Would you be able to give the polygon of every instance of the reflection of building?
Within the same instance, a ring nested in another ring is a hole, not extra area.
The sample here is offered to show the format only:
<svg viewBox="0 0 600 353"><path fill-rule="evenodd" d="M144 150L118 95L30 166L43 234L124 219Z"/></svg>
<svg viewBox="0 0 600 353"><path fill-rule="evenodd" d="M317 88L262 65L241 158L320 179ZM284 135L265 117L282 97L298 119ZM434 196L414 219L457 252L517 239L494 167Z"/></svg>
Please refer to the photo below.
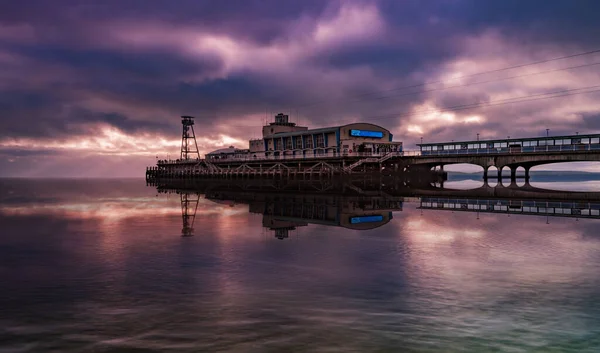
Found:
<svg viewBox="0 0 600 353"><path fill-rule="evenodd" d="M379 196L351 197L326 195L322 196L307 196L303 194L287 195L283 197L267 198L263 200L250 202L250 212L263 214L263 226L275 232L275 236L281 239L286 238L289 231L310 224L318 224L358 230L366 230L379 227L389 222L392 218L392 211L402 211L402 202L400 198Z"/></svg>
<svg viewBox="0 0 600 353"><path fill-rule="evenodd" d="M208 183L203 184L203 190L180 189L175 192L180 192L183 223L182 234L187 237L193 234L193 226L198 206L199 194L204 193L205 199L220 203L224 201L248 204L250 213L258 213L263 215L262 223L265 228L273 232L275 237L282 239L287 238L290 231L309 224L318 224L358 230L374 229L388 223L392 218L392 211L402 211L402 197L393 196L398 185L394 183L385 185L378 180L365 180L354 183L332 183L328 180L307 183L301 182L280 184L276 181L261 181L257 183L230 183L226 181L216 181L212 184ZM174 189L159 189L160 192L169 192Z"/></svg>

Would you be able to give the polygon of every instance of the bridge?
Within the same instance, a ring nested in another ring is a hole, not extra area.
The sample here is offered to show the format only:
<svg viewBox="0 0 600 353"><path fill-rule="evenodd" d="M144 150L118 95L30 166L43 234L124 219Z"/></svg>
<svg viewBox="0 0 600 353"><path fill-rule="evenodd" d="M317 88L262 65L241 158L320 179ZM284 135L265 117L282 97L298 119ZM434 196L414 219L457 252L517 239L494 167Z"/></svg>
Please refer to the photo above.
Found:
<svg viewBox="0 0 600 353"><path fill-rule="evenodd" d="M490 167L497 167L497 176L490 176L501 179L503 169L507 167L511 170L511 180L515 180L517 176L517 168L522 167L525 172L524 176L527 181L530 177L530 169L535 166L554 163L569 162L583 162L600 161L600 134L553 136L530 138L465 141L439 142L435 143L417 144L420 150L415 153L405 153L401 161L404 168L414 168L423 167L429 169L438 167L442 170L444 165L455 164L471 164L481 166L484 170L484 180L488 179L488 171Z"/></svg>

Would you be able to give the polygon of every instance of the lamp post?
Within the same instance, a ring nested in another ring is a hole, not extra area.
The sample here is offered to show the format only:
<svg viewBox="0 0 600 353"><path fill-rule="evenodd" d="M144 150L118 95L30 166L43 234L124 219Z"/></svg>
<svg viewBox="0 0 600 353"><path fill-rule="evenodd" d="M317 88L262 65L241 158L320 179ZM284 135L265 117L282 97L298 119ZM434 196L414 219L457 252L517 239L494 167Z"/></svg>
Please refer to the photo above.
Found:
<svg viewBox="0 0 600 353"><path fill-rule="evenodd" d="M547 128L546 127L547 137L549 137L549 129Z"/></svg>
<svg viewBox="0 0 600 353"><path fill-rule="evenodd" d="M423 137L420 138L420 143L423 144Z"/></svg>
<svg viewBox="0 0 600 353"><path fill-rule="evenodd" d="M480 133L477 133L477 141L479 141L479 137Z"/></svg>

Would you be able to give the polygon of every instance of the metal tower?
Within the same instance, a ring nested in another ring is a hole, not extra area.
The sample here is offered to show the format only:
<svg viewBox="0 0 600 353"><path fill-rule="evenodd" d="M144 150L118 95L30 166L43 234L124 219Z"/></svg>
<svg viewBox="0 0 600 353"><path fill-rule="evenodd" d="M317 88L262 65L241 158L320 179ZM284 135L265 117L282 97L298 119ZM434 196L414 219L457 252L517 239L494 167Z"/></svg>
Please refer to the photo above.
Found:
<svg viewBox="0 0 600 353"><path fill-rule="evenodd" d="M200 158L200 156L193 127L194 123L194 117L188 116L182 116L182 123L183 127L182 136L181 152L180 159L182 160L193 159L194 157L198 159Z"/></svg>

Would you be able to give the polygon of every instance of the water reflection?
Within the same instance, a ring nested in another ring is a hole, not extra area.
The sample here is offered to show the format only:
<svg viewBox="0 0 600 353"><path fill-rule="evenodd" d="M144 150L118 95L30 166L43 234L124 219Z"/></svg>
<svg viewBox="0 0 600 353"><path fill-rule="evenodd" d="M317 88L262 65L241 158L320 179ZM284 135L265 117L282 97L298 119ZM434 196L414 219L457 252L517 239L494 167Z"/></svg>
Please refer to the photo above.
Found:
<svg viewBox="0 0 600 353"><path fill-rule="evenodd" d="M216 203L232 203L248 205L249 213L262 214L262 226L278 239L288 238L291 231L313 224L360 230L367 230L383 226L392 220L393 212L402 211L404 202L414 202L419 210L445 210L477 213L490 213L538 216L600 219L600 192L573 192L538 188L526 183L519 185L512 183L491 186L487 183L471 189L465 189L463 183L438 183L413 185L405 180L372 178L368 179L342 179L286 181L282 180L211 180L201 182L179 181L155 185L159 193L180 194L183 221L182 236L191 236L200 196Z"/></svg>
<svg viewBox="0 0 600 353"><path fill-rule="evenodd" d="M457 190L401 180L367 179L310 183L290 182L220 181L146 187L143 180L117 181L0 181L0 283L4 284L0 301L0 337L6 352L109 352L113 351L244 352L590 352L600 351L600 278L600 240L597 219L561 217L539 215L472 211L472 206L535 202L593 204L598 201L596 193L577 193L504 187ZM422 207L434 198L461 206L453 209ZM275 236L290 236L290 225L299 235L280 242Z"/></svg>

